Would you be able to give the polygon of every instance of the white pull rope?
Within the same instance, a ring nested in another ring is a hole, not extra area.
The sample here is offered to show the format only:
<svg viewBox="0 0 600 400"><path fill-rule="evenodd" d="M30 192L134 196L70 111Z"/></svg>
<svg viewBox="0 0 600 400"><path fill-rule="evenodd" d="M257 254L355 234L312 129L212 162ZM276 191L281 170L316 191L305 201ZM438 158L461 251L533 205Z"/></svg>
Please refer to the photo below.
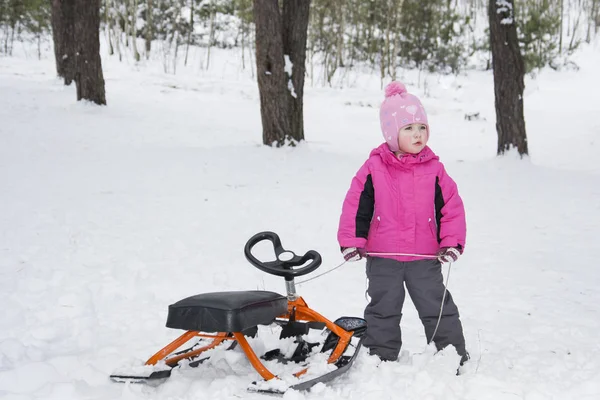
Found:
<svg viewBox="0 0 600 400"><path fill-rule="evenodd" d="M447 276L444 285L444 289L440 306L440 310L434 331L427 345L432 343L438 330L441 319L443 314L443 310L446 297L448 290L448 286L450 275L451 270L452 262L448 262L448 267ZM409 256L418 257L433 258L437 258L437 256L433 255L413 254L405 253L384 253L368 252L367 255L376 256L380 256L384 255L389 256ZM346 260L337 266L325 272L305 280L296 283L299 285L305 283L320 277L333 271L339 268L348 262ZM366 291L365 294L366 297Z"/></svg>
<svg viewBox="0 0 600 400"><path fill-rule="evenodd" d="M447 276L445 281L443 294L440 306L440 310L437 321L436 326L430 340L429 339L428 345L433 341L437 332L442 317L445 300L447 294L448 288L447 290L451 270L452 262L449 262ZM384 253L368 252L367 255L378 256L408 256L430 258L437 258L437 255L412 254L406 253Z"/></svg>
<svg viewBox="0 0 600 400"><path fill-rule="evenodd" d="M453 262L449 262L447 275L445 284L444 285L444 290L440 307L440 310L436 326L433 333L431 338L428 343L428 345L432 342L435 337L436 334L442 317L445 300L448 289L447 290L449 280L452 263Z"/></svg>
<svg viewBox="0 0 600 400"><path fill-rule="evenodd" d="M414 254L406 253L387 253L371 252L367 252L366 255L375 256L405 256L416 257L433 258L437 258L437 255ZM329 273L339 268L349 261L343 261L342 263L335 267L322 273L305 280L295 283L298 285L305 283L320 277Z"/></svg>
<svg viewBox="0 0 600 400"><path fill-rule="evenodd" d="M347 263L347 261L343 261L342 263L335 267L320 274L310 278L296 283L298 285L305 283L320 277L333 271L339 268L345 264Z"/></svg>

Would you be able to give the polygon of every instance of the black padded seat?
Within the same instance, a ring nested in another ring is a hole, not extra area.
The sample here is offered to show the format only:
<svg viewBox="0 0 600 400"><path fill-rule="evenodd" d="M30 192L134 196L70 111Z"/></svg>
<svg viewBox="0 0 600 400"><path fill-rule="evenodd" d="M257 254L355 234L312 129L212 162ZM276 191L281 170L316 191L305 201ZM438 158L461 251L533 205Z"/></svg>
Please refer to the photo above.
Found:
<svg viewBox="0 0 600 400"><path fill-rule="evenodd" d="M231 291L225 292L205 293L183 299L169 306L168 316L166 326L170 328L206 332L240 332L258 325L268 325L277 317L287 312L287 298L277 293L268 291Z"/></svg>

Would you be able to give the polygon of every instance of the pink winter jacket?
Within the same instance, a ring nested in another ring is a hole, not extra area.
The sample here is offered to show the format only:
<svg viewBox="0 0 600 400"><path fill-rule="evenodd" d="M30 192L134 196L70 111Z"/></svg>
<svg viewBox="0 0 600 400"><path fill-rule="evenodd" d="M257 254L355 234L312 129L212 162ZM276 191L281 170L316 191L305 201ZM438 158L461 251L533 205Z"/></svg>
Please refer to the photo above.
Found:
<svg viewBox="0 0 600 400"><path fill-rule="evenodd" d="M458 192L456 183L448 176L442 163L429 147L425 147L418 155L407 154L398 159L390 150L385 142L372 151L369 158L354 177L343 204L338 231L338 240L341 247L353 247L362 248L369 252L418 254L425 255L435 255L440 247L456 247L462 252L465 246L466 234L466 226L464 206ZM416 256L379 256L403 261L411 261L424 258Z"/></svg>

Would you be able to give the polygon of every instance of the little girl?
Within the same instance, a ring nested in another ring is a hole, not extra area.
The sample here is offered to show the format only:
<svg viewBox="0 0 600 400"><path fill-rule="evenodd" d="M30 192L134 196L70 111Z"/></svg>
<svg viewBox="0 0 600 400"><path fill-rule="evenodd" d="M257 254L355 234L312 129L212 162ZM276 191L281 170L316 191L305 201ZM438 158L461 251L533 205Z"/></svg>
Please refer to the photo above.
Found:
<svg viewBox="0 0 600 400"><path fill-rule="evenodd" d="M433 341L439 351L452 344L461 357L461 365L469 359L458 311L451 295L447 291L439 326L434 336L444 290L441 262L455 262L464 251L466 234L465 210L455 183L448 175L439 159L427 145L430 131L425 110L417 97L409 93L401 82L393 82L385 88L385 98L380 109L380 121L385 143L370 152L370 156L353 179L343 204L337 237L345 260L356 261L367 255L368 293L371 299L364 312L368 327L364 343L371 353L386 361L396 360L402 346L400 323L406 287L424 326L427 342Z"/></svg>

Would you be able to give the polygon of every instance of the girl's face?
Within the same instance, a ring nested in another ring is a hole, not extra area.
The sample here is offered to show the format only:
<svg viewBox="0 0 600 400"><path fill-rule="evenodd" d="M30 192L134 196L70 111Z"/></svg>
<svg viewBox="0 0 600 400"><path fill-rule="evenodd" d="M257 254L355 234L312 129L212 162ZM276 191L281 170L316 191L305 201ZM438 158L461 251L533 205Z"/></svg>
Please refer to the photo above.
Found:
<svg viewBox="0 0 600 400"><path fill-rule="evenodd" d="M418 154L426 146L428 139L428 130L426 125L418 123L412 123L414 124L407 125L400 129L398 137L399 150L403 153Z"/></svg>

